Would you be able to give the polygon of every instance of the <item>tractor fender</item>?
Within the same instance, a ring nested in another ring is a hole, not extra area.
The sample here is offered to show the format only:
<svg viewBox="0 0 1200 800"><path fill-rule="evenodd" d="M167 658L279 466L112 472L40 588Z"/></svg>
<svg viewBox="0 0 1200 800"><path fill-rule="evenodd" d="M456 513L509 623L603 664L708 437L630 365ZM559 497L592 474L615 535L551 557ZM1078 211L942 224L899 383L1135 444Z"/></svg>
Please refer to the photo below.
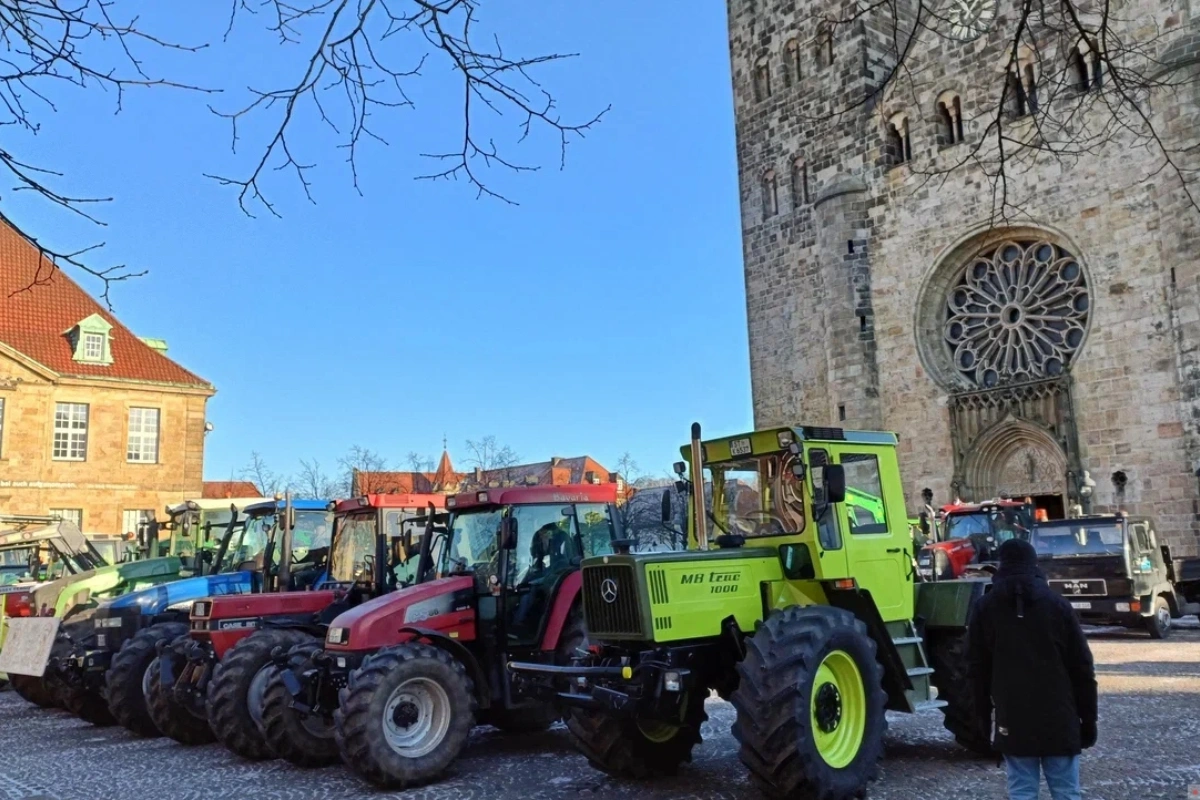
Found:
<svg viewBox="0 0 1200 800"><path fill-rule="evenodd" d="M472 679L479 708L484 709L489 708L491 703L490 685L483 667L473 653L460 641L440 631L412 626L406 626L399 629L399 633L412 635L412 641L423 641L445 651L463 664Z"/></svg>
<svg viewBox="0 0 1200 800"><path fill-rule="evenodd" d="M560 636L572 610L581 594L582 574L580 570L575 570L566 577L558 586L551 611L543 635L540 649L544 652L552 652L557 649Z"/></svg>

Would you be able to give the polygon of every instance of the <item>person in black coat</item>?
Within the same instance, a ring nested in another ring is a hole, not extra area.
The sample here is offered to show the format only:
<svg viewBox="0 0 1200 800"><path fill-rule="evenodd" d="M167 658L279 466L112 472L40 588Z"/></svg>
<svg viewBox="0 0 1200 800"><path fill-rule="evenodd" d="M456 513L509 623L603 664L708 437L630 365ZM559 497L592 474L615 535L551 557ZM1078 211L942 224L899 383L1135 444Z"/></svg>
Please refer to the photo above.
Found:
<svg viewBox="0 0 1200 800"><path fill-rule="evenodd" d="M1037 800L1041 777L1044 773L1053 800L1078 800L1080 796L1079 765L1080 750L1093 746L1097 737L1097 691L1092 654L1077 617L1069 602L1050 588L1037 566L1036 550L1025 540L1011 539L998 548L999 566L990 591L977 602L968 621L968 666L979 726L1005 760L1010 800Z"/></svg>

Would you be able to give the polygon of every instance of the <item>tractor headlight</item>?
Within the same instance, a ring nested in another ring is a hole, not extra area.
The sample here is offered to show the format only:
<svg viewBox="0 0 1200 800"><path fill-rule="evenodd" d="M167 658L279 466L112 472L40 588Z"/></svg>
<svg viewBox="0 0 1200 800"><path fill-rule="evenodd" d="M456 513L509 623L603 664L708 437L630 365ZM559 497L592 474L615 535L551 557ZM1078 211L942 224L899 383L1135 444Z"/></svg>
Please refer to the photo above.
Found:
<svg viewBox="0 0 1200 800"><path fill-rule="evenodd" d="M211 607L210 603L206 601L198 601L192 604L190 616L200 618L209 616Z"/></svg>
<svg viewBox="0 0 1200 800"><path fill-rule="evenodd" d="M339 627L331 627L327 634L326 643L338 645L347 644L349 639L349 633L348 629Z"/></svg>
<svg viewBox="0 0 1200 800"><path fill-rule="evenodd" d="M94 626L97 628L120 628L123 620L119 617L103 617L94 619Z"/></svg>
<svg viewBox="0 0 1200 800"><path fill-rule="evenodd" d="M663 687L665 691L672 692L680 692L682 687L682 677L680 673L676 671L668 671L663 674Z"/></svg>

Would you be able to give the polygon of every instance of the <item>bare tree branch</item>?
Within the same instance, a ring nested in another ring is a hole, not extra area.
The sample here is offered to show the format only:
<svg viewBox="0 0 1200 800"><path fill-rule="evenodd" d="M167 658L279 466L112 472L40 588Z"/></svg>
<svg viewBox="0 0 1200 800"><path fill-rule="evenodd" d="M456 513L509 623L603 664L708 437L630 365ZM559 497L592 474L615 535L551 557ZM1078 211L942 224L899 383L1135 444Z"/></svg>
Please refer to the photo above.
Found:
<svg viewBox="0 0 1200 800"><path fill-rule="evenodd" d="M481 195L514 202L485 181L482 170L496 167L520 173L539 169L504 156L494 139L481 132L480 113L515 114L518 145L537 128L550 131L558 137L560 169L565 163L567 145L594 126L608 109L576 123L561 119L554 99L531 74L534 69L575 55L558 53L525 57L508 57L495 37L485 47L476 33L478 0L262 0L260 7L267 9L268 27L283 43L310 47L309 54L294 82L274 89L247 87L251 100L232 111L212 110L230 122L235 153L241 140L241 122L259 114L273 118L272 132L244 176L208 175L223 185L237 188L240 207L249 215L256 204L276 216L279 212L264 192L263 179L272 172L289 172L310 201L314 201L310 173L316 163L300 154L293 134L307 112L342 138L353 186L360 194L358 159L361 146L368 140L389 144L375 126L376 114L415 106L405 88L432 62L447 64L459 80L463 106L460 132L454 149L422 154L440 163L438 169L417 178L428 180L464 178ZM233 0L230 29L240 13L259 13L244 0Z"/></svg>

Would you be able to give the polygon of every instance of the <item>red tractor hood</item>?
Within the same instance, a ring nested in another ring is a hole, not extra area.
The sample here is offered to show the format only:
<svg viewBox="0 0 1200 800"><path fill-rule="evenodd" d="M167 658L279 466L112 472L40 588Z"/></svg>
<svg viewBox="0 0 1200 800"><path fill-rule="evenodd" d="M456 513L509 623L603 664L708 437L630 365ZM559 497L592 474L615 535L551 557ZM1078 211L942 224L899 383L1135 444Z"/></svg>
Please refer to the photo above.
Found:
<svg viewBox="0 0 1200 800"><path fill-rule="evenodd" d="M475 579L471 576L458 576L433 581L393 592L366 602L341 614L330 623L330 633L325 645L328 651L352 651L375 650L412 639L412 634L400 632L404 628L420 628L438 631L462 642L475 639ZM337 629L344 630L337 642L333 641Z"/></svg>

